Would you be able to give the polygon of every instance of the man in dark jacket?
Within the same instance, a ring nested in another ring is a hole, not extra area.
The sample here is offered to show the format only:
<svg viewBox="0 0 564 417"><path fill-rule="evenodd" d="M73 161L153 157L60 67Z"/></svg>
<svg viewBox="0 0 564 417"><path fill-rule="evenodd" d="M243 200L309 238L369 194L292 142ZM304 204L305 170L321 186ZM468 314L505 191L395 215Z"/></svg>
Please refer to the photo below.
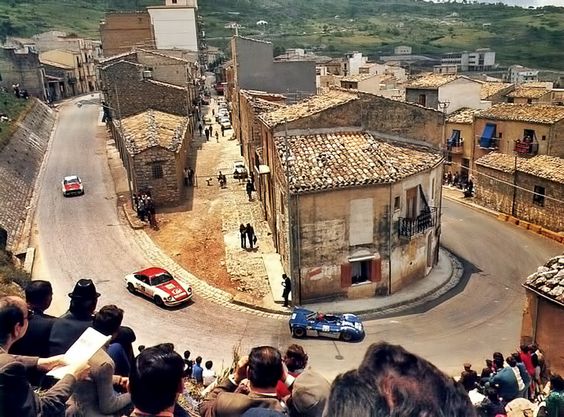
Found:
<svg viewBox="0 0 564 417"><path fill-rule="evenodd" d="M473 370L471 368L472 365L469 363L464 363L464 370L461 374L459 382L463 385L466 391L468 392L476 388L476 383L478 382L478 378L477 373Z"/></svg>
<svg viewBox="0 0 564 417"><path fill-rule="evenodd" d="M88 374L88 367L85 363L75 367L49 390L38 396L33 390L26 377L26 371L34 369L45 372L63 364L60 357L44 358L11 355L7 353L15 342L23 337L28 327L30 313L24 300L18 297L10 296L0 298L0 416L29 417L61 415L64 411L66 402L71 394L77 379L84 379Z"/></svg>
<svg viewBox="0 0 564 417"><path fill-rule="evenodd" d="M28 328L25 334L21 339L14 343L10 350L11 354L19 355L45 357L49 357L49 352L48 348L51 329L55 321L54 317L44 313L49 307L52 301L53 292L50 282L42 280L37 280L29 283L25 289L25 293L28 310L32 313L29 318L29 323Z"/></svg>
<svg viewBox="0 0 564 417"><path fill-rule="evenodd" d="M72 293L67 294L71 299L68 311L56 320L52 327L49 342L49 352L51 356L55 355L64 354L81 335L86 329L92 325L93 315L96 308L98 298L100 295L96 290L94 283L89 279L80 279L76 284Z"/></svg>

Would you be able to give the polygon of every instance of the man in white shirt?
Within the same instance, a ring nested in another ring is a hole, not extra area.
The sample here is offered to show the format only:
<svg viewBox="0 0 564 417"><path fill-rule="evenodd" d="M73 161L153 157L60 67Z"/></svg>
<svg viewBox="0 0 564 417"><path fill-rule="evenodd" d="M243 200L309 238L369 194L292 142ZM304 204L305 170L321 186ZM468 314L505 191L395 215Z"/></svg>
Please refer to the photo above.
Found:
<svg viewBox="0 0 564 417"><path fill-rule="evenodd" d="M212 368L213 366L213 362L209 360L205 363L205 368L202 373L204 387L206 387L210 385L215 381L217 377L215 372Z"/></svg>

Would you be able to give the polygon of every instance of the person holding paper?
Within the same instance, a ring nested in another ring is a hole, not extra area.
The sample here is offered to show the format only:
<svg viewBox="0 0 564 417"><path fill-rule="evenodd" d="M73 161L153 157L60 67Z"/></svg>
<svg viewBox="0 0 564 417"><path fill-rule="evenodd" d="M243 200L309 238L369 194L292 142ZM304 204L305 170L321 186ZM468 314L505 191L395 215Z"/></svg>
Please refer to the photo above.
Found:
<svg viewBox="0 0 564 417"><path fill-rule="evenodd" d="M77 386L69 402L71 405L65 417L77 416L84 417L119 416L127 414L131 405L131 398L129 393L119 394L113 389L115 384L126 390L128 378L115 375L115 364L106 351L110 340L117 335L123 318L123 311L114 305L108 305L101 308L94 316L92 328L97 331L99 336L106 335L106 345L93 354L88 362L91 366L90 379L86 381L81 381ZM86 351L83 347L80 351ZM88 331L93 332L89 327Z"/></svg>
<svg viewBox="0 0 564 417"><path fill-rule="evenodd" d="M29 313L26 303L22 298L13 296L0 297L0 416L32 417L62 414L65 409L65 404L74 389L76 381L87 377L89 368L85 363L78 364L70 368L66 375L48 391L39 396L34 392L26 377L26 370L35 369L45 372L63 364L62 357L42 358L12 355L8 353L11 346L25 335L28 327Z"/></svg>

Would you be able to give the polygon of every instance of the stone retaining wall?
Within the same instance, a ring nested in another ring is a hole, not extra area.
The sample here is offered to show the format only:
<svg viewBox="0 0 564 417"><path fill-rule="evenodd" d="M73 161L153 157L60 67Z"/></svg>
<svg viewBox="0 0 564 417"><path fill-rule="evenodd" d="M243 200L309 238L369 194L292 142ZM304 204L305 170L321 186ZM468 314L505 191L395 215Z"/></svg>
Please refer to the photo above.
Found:
<svg viewBox="0 0 564 417"><path fill-rule="evenodd" d="M55 114L48 106L33 98L34 102L26 115L16 122L18 127L9 142L0 153L0 226L8 232L7 248L16 252L28 213L35 184L48 144L55 121Z"/></svg>

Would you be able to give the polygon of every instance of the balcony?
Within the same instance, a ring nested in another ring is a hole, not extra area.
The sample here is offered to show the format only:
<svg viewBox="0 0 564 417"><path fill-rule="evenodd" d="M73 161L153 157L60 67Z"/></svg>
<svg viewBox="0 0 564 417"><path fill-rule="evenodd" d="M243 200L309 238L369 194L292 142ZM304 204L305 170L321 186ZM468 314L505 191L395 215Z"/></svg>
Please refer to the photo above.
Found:
<svg viewBox="0 0 564 417"><path fill-rule="evenodd" d="M535 156L538 152L538 143L535 143L529 139L519 139L515 141L514 148L514 153L524 156Z"/></svg>
<svg viewBox="0 0 564 417"><path fill-rule="evenodd" d="M423 211L415 218L399 218L398 227L398 233L400 237L405 237L409 239L416 235L424 232L437 224L438 218L437 209L434 207L430 207Z"/></svg>
<svg viewBox="0 0 564 417"><path fill-rule="evenodd" d="M448 148L449 152L452 154L463 154L464 148L463 149L464 139L461 138L456 141L450 142L449 141Z"/></svg>
<svg viewBox="0 0 564 417"><path fill-rule="evenodd" d="M488 138L486 137L482 137L480 138L479 138L478 142L480 149L495 150L499 149L499 142L501 138L495 137Z"/></svg>

